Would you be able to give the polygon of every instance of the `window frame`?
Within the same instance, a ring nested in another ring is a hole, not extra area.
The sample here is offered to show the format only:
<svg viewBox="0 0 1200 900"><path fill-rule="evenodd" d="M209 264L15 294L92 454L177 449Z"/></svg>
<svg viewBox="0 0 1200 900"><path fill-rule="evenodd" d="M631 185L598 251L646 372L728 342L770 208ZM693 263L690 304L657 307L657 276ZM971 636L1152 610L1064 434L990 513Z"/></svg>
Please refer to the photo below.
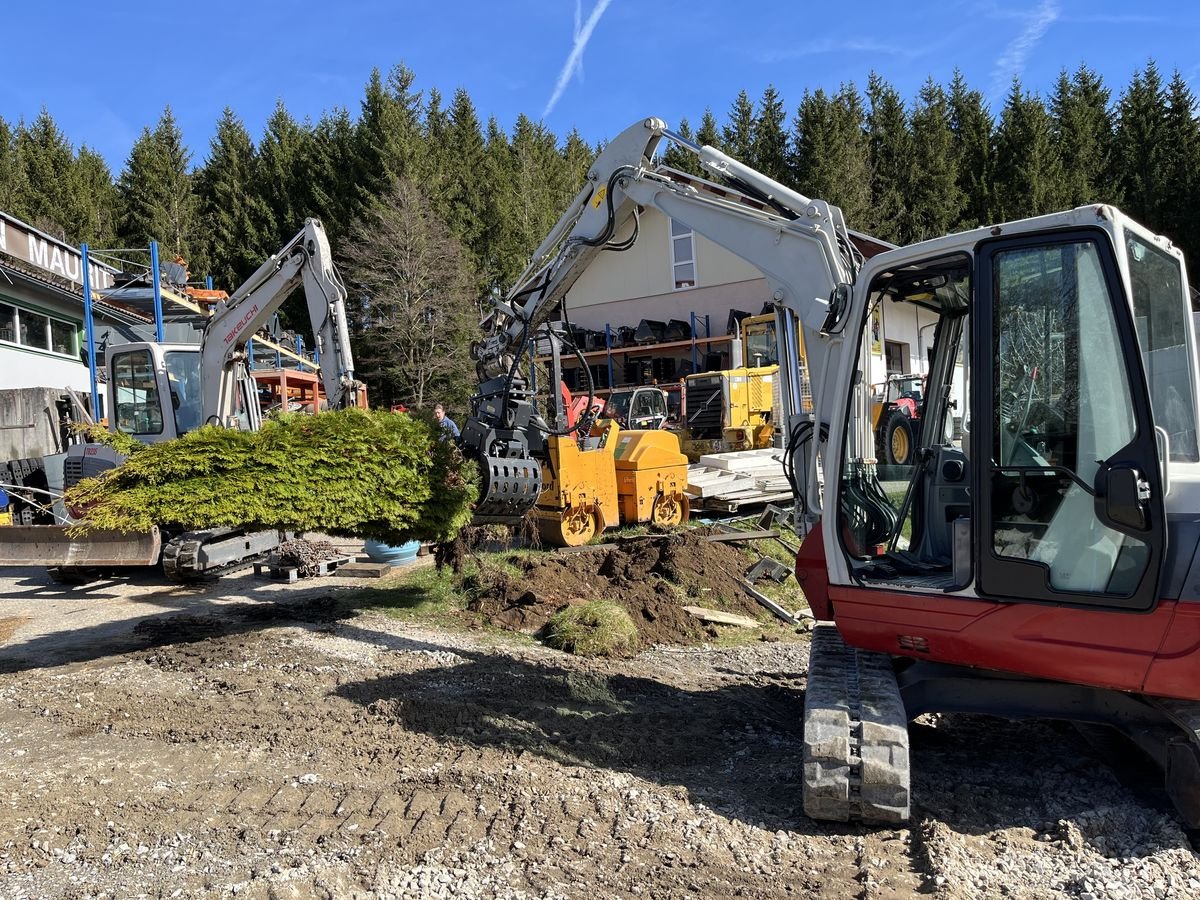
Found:
<svg viewBox="0 0 1200 900"><path fill-rule="evenodd" d="M672 275L672 291L690 290L698 285L698 277L696 251L695 231L679 221L679 225L687 230L679 234L675 234L675 225L678 220L668 217L668 236L671 243ZM682 283L677 274L681 266L691 266L692 276L690 283ZM679 261L676 251L684 240L690 251L690 259Z"/></svg>
<svg viewBox="0 0 1200 900"><path fill-rule="evenodd" d="M12 347L25 351L45 354L64 359L78 360L80 347L79 335L80 323L28 307L4 297L0 297L0 305L13 309L13 339L0 338L0 346ZM20 341L22 316L30 316L45 320L46 346L38 346ZM53 329L54 322L71 329L73 352L64 352L53 349L54 342Z"/></svg>

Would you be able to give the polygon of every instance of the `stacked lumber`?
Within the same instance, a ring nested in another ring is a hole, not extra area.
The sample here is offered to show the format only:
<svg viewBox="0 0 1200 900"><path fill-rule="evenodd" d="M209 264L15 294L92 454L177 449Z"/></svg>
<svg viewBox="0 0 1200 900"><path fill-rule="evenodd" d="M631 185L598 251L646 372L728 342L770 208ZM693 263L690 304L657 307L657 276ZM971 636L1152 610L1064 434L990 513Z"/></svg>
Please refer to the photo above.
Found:
<svg viewBox="0 0 1200 900"><path fill-rule="evenodd" d="M694 508L711 509L736 512L740 506L767 503L790 499L793 493L783 470L782 449L763 449L704 455L688 469L688 492Z"/></svg>

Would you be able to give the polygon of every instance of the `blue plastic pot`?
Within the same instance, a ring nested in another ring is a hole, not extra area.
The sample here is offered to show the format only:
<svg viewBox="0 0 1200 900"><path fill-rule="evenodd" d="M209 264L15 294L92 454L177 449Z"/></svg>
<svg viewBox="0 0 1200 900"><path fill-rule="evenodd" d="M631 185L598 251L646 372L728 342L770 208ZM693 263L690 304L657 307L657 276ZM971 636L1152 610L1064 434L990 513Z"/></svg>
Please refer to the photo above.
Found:
<svg viewBox="0 0 1200 900"><path fill-rule="evenodd" d="M397 546L387 544L371 539L366 539L364 547L365 552L371 561L391 565L403 565L413 562L416 558L421 546L420 541L410 541Z"/></svg>

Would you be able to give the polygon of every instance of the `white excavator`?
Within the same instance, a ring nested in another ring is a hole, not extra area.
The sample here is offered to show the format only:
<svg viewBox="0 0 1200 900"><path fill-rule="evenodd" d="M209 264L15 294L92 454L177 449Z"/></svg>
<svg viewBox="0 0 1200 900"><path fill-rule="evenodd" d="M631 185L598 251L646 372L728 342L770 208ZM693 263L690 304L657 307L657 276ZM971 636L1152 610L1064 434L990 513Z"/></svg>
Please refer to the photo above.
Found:
<svg viewBox="0 0 1200 900"><path fill-rule="evenodd" d="M206 424L256 432L263 422L256 383L249 369L248 341L265 326L296 287L303 286L320 363L320 376L329 409L357 405L363 386L356 380L345 308L346 289L335 267L322 222L310 217L298 233L225 300L218 303L205 323L200 344L134 342L110 347L106 358L106 404L110 431L123 433L145 444L166 441ZM265 554L279 545L282 536L276 531L253 532L227 528L175 534L155 528L145 533L127 534L96 531L84 537L70 537L69 525L0 527L0 566L47 566L59 580L80 580L97 569L161 564L169 578L181 580L218 573ZM84 443L71 446L64 464L64 484L69 486L120 464L125 458L106 443Z"/></svg>
<svg viewBox="0 0 1200 900"><path fill-rule="evenodd" d="M548 471L547 444L562 431L539 414L537 398L522 375L521 355L552 319L566 316L567 291L599 253L624 251L638 239L642 212L653 208L755 265L766 278L777 315L786 468L796 491L796 525L804 540L796 561L796 577L816 618L806 692L803 747L797 747L797 775L808 815L828 820L905 821L910 811L908 720L927 712L969 712L1009 717L1038 716L1113 726L1163 768L1166 790L1188 826L1200 828L1200 386L1187 280L1180 250L1104 203L958 233L898 249L849 230L839 209L780 184L711 147L694 145L652 117L632 125L600 153L576 199L534 255L529 268L489 315L475 353L480 384L461 442L481 463L480 519L515 522L533 505ZM872 311L886 301L921 310L937 322L913 463L883 482L877 460L869 384ZM692 151L717 184L680 175L654 162L665 139ZM813 386L811 412L802 403L798 325Z"/></svg>

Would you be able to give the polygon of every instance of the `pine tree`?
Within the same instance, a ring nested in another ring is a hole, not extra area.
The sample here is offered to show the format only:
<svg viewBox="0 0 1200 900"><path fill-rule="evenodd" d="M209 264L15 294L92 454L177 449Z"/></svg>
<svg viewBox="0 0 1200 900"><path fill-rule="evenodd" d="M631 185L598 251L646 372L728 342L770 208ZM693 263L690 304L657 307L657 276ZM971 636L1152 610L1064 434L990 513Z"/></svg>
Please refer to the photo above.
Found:
<svg viewBox="0 0 1200 900"><path fill-rule="evenodd" d="M265 230L270 246L277 246L297 232L307 212L301 195L303 163L306 150L304 132L280 99L266 124L266 130L258 148L257 191L271 214Z"/></svg>
<svg viewBox="0 0 1200 900"><path fill-rule="evenodd" d="M969 228L983 225L993 221L991 189L994 165L993 150L993 122L980 91L968 89L961 71L956 68L951 85L948 102L958 184L963 200L963 206L957 226Z"/></svg>
<svg viewBox="0 0 1200 900"><path fill-rule="evenodd" d="M822 89L805 93L792 123L790 167L795 185L802 194L823 200L841 208L848 225L853 228L866 229L870 213L870 172L862 100L854 85L843 85L836 96L829 95Z"/></svg>
<svg viewBox="0 0 1200 900"><path fill-rule="evenodd" d="M1150 61L1143 73L1135 72L1131 82L1118 104L1118 119L1114 142L1118 186L1124 211L1150 228L1157 228L1164 192L1169 190L1163 180L1167 104L1159 73L1154 62Z"/></svg>
<svg viewBox="0 0 1200 900"><path fill-rule="evenodd" d="M1065 70L1061 72L1050 105L1055 137L1062 158L1065 203L1072 207L1095 202L1117 202L1116 191L1112 181L1113 122L1109 107L1110 93L1096 73L1082 64L1070 78Z"/></svg>
<svg viewBox="0 0 1200 900"><path fill-rule="evenodd" d="M20 183L24 194L17 199L21 215L34 225L67 240L74 229L73 218L77 215L80 205L74 167L74 150L47 110L43 108L32 124L18 123L15 139L16 163L21 170Z"/></svg>
<svg viewBox="0 0 1200 900"><path fill-rule="evenodd" d="M574 185L572 196L568 201L583 187L589 170L595 160L596 154L579 133L577 129L572 129L564 143L562 154L565 165L564 176L566 186Z"/></svg>
<svg viewBox="0 0 1200 900"><path fill-rule="evenodd" d="M355 177L360 197L360 204L368 204L385 194L396 179L408 175L419 176L414 169L421 146L421 94L412 90L416 75L402 63L393 68L385 83L377 68L371 72L356 130Z"/></svg>
<svg viewBox="0 0 1200 900"><path fill-rule="evenodd" d="M1196 98L1177 69L1167 88L1167 112L1163 133L1163 183L1166 187L1162 195L1159 217L1161 231L1179 244L1191 262L1200 263L1200 217L1196 214L1200 200L1200 123L1195 116Z"/></svg>
<svg viewBox="0 0 1200 900"><path fill-rule="evenodd" d="M476 111L468 92L462 87L455 92L447 118L443 139L447 152L444 162L446 179L441 206L443 217L455 239L466 248L469 261L480 281L479 264L486 255L484 246L486 201L482 184L485 154L484 138Z"/></svg>
<svg viewBox="0 0 1200 900"><path fill-rule="evenodd" d="M114 246L116 238L117 211L118 197L111 173L103 157L86 146L80 148L75 160L75 179L78 189L76 196L76 208L72 215L71 226L74 239L98 247Z"/></svg>
<svg viewBox="0 0 1200 900"><path fill-rule="evenodd" d="M160 243L160 257L165 260L181 255L196 269L203 269L202 248L196 238L197 225L196 208L189 170L190 155L186 149L169 105L153 131L146 127L134 145L118 182L119 212L118 236L122 245L128 247L148 246L152 240Z"/></svg>
<svg viewBox="0 0 1200 900"><path fill-rule="evenodd" d="M321 219L332 244L338 245L358 212L354 164L355 128L347 110L341 106L323 114L305 144L306 150L303 166L305 181L308 213Z"/></svg>
<svg viewBox="0 0 1200 900"><path fill-rule="evenodd" d="M729 122L723 127L723 150L742 163L751 164L754 153L754 142L757 124L753 106L746 91L742 90L738 95L730 111Z"/></svg>
<svg viewBox="0 0 1200 900"><path fill-rule="evenodd" d="M898 243L909 242L907 209L914 178L912 136L903 102L894 88L875 73L870 74L866 96L871 106L867 117L867 132L871 173L872 210L869 230L878 237Z"/></svg>
<svg viewBox="0 0 1200 900"><path fill-rule="evenodd" d="M710 108L706 108L699 127L696 133L696 142L701 146L711 146L718 149L722 147L721 135L715 117Z"/></svg>
<svg viewBox="0 0 1200 900"><path fill-rule="evenodd" d="M700 175L701 171L698 159L692 152L670 141L662 157L663 164L672 168L694 175ZM681 118L677 130L680 137L696 143L696 137L692 132L690 124L686 118Z"/></svg>
<svg viewBox="0 0 1200 900"><path fill-rule="evenodd" d="M19 192L17 182L18 165L17 164L14 133L6 121L0 116L0 209L12 215L20 215L17 208Z"/></svg>
<svg viewBox="0 0 1200 900"><path fill-rule="evenodd" d="M1002 220L1011 220L1056 211L1066 205L1062 164L1054 138L1051 118L1040 98L1022 90L1019 80L1015 77L996 134L995 200L998 217Z"/></svg>
<svg viewBox="0 0 1200 900"><path fill-rule="evenodd" d="M563 197L575 193L566 187L566 165L558 151L554 135L544 126L521 114L517 120L511 144L513 161L512 182L513 193L510 211L512 218L506 255L512 260L522 259L521 268L555 223L565 207Z"/></svg>
<svg viewBox="0 0 1200 900"><path fill-rule="evenodd" d="M483 249L479 262L482 280L488 293L502 292L518 275L524 263L510 256L509 248L514 244L509 235L512 221L514 163L508 137L495 118L490 117L487 125L484 158L481 176L485 186L481 242Z"/></svg>
<svg viewBox="0 0 1200 900"><path fill-rule="evenodd" d="M950 107L945 91L930 78L922 86L911 116L914 158L913 162L914 176L909 193L909 215L908 236L910 240L921 240L950 233L962 214L963 198L958 182L957 162L954 150L954 136L950 126Z"/></svg>
<svg viewBox="0 0 1200 900"><path fill-rule="evenodd" d="M788 137L786 129L786 114L782 100L773 86L768 86L760 99L757 118L754 124L754 138L750 164L759 171L785 186L791 184L791 175L788 165Z"/></svg>
<svg viewBox="0 0 1200 900"><path fill-rule="evenodd" d="M232 291L255 271L273 247L273 222L270 208L259 192L258 156L243 122L226 106L210 145L209 156L197 179L197 192L210 245L210 271L216 283Z"/></svg>

